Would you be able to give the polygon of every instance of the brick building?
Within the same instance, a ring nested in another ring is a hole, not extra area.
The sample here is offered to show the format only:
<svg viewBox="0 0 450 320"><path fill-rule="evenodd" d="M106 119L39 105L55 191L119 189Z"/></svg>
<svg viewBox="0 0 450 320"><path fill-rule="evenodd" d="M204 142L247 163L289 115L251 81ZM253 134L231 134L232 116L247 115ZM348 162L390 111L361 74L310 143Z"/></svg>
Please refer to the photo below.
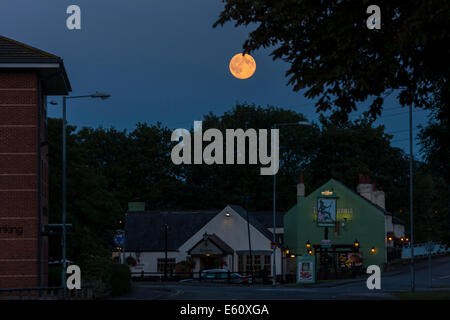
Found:
<svg viewBox="0 0 450 320"><path fill-rule="evenodd" d="M47 255L48 239L41 234L44 226L48 220L48 154L46 122L46 96L59 95L67 95L71 87L61 58L13 40L0 36L0 288L32 287L45 286L47 282Z"/></svg>

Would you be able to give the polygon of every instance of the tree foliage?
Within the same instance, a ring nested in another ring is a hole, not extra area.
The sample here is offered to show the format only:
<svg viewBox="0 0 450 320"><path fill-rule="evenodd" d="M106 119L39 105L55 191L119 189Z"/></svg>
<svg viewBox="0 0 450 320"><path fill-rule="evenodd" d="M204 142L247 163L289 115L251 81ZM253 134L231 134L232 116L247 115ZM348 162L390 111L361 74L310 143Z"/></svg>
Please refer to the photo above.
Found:
<svg viewBox="0 0 450 320"><path fill-rule="evenodd" d="M171 131L160 124L152 125L139 123L133 131L99 128L81 128L69 127L67 141L68 186L67 190L68 222L74 224L74 231L69 242L69 258L81 264L96 255L108 255L112 246L112 236L115 230L121 227L119 221L123 220L128 202L138 197L147 204L147 209L219 209L230 203L244 205L242 195L249 196L248 206L250 210L272 210L273 177L260 175L260 165L174 165L169 155L175 142L170 141ZM386 135L382 126L374 128L369 120L338 124L321 118L320 123L309 126L280 126L280 169L277 175L277 210L286 210L296 203L296 186L300 171L304 171L307 188L310 192L333 177L352 188L356 188L358 173L369 174L377 185L388 193L388 209L394 212L406 207L407 169L407 159L401 150L390 146L390 136ZM224 133L227 128L249 128L272 129L274 124L306 120L303 114L270 106L264 108L256 105L240 104L222 115L206 114L203 120L203 131L215 127ZM54 224L61 221L61 120L49 119L50 191L50 219ZM59 240L52 241L51 256L59 257Z"/></svg>
<svg viewBox="0 0 450 320"><path fill-rule="evenodd" d="M243 46L244 52L249 53L260 48L272 48L272 59L280 59L288 62L289 68L286 74L295 92L306 88L305 97L317 99L316 106L318 111L333 110L335 119L346 120L348 113L357 109L359 103L370 99L371 103L367 113L374 118L381 114L383 102L386 95L396 92L401 105L414 105L418 107L432 107L434 100L433 95L449 95L448 77L450 68L449 56L450 48L450 2L440 0L427 0L403 1L381 0L376 3L381 9L381 30L369 30L366 26L366 21L369 16L366 12L367 7L373 3L367 0L359 1L345 0L224 0L225 8L213 27L234 21L236 26L248 26L253 28ZM449 104L440 106L448 110Z"/></svg>

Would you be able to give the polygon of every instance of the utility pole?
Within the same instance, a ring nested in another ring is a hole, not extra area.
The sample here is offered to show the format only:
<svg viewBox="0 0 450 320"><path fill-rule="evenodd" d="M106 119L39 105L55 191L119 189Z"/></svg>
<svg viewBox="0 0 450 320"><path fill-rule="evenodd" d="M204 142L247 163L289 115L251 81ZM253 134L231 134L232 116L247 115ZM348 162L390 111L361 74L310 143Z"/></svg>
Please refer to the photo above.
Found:
<svg viewBox="0 0 450 320"><path fill-rule="evenodd" d="M413 132L412 121L412 106L410 103L409 108L409 129L410 151L410 232L411 264L411 292L415 292L415 271L414 250L414 225L413 202L413 135L412 130Z"/></svg>
<svg viewBox="0 0 450 320"><path fill-rule="evenodd" d="M276 176L275 167L274 165L273 180L273 236L273 260L272 265L273 263L272 270L272 284L275 285L276 283L276 257L277 241L276 234L277 230L276 217ZM279 129L282 126L291 126L302 125L311 126L311 124L306 121L297 121L299 122L281 123L275 124L271 127L275 130ZM271 134L273 140L274 150L280 149L276 142L276 138L275 135ZM282 255L281 258L282 260Z"/></svg>
<svg viewBox="0 0 450 320"><path fill-rule="evenodd" d="M63 147L62 154L62 278L63 294L64 300L67 296L66 273L66 95L63 98L63 108L62 139L62 149Z"/></svg>
<svg viewBox="0 0 450 320"><path fill-rule="evenodd" d="M248 235L249 251L250 261L251 271L252 283L254 280L254 274L253 259L251 243L250 227L249 218L248 206L249 198L248 196L244 196L245 209L246 211L247 223Z"/></svg>
<svg viewBox="0 0 450 320"><path fill-rule="evenodd" d="M167 277L168 269L167 271L168 263L168 226L166 223L164 227L165 233L165 257L164 274L164 278L167 282Z"/></svg>
<svg viewBox="0 0 450 320"><path fill-rule="evenodd" d="M66 273L66 234L67 236L66 227L67 227L66 220L67 211L66 200L66 122L67 124L66 115L66 109L67 99L90 98L100 98L103 100L107 99L111 96L106 93L101 93L97 92L89 95L77 96L63 96L63 109L62 138L62 225L62 238L61 242L62 246L62 275L61 273L62 278L63 296L65 299L67 294ZM50 104L56 105L56 102L52 103Z"/></svg>
<svg viewBox="0 0 450 320"><path fill-rule="evenodd" d="M324 277L326 281L328 278L328 249L326 246L324 249L324 260L325 270ZM324 230L324 239L327 240L328 240L328 227L325 227Z"/></svg>

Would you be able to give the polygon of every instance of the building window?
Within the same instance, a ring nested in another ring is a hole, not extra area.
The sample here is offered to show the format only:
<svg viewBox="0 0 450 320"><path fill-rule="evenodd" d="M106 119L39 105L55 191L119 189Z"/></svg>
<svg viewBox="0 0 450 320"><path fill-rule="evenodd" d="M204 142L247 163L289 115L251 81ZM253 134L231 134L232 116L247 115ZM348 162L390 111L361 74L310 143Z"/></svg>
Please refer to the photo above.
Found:
<svg viewBox="0 0 450 320"><path fill-rule="evenodd" d="M271 255L264 255L264 269L268 271L270 274L271 270Z"/></svg>
<svg viewBox="0 0 450 320"><path fill-rule="evenodd" d="M242 272L246 271L244 269L244 257L246 256L242 255L238 255L238 272Z"/></svg>
<svg viewBox="0 0 450 320"><path fill-rule="evenodd" d="M157 272L162 273L166 272L165 271L165 258L158 258L157 261ZM175 258L168 258L167 261L167 272L169 273L173 272L173 271L175 267Z"/></svg>
<svg viewBox="0 0 450 320"><path fill-rule="evenodd" d="M251 267L252 263L251 259L252 260L250 255L246 255L246 266L245 271L247 272L251 272Z"/></svg>
<svg viewBox="0 0 450 320"><path fill-rule="evenodd" d="M253 255L253 265L254 271L258 272L259 271L265 269L269 271L270 273L271 267L271 255L269 254L267 255ZM251 260L250 255L246 254L247 255L238 255L238 272L244 273L245 272L251 272L251 265L252 261Z"/></svg>
<svg viewBox="0 0 450 320"><path fill-rule="evenodd" d="M261 265L261 256L259 255L255 255L253 256L254 258L254 265L253 263L254 270L261 270L262 266Z"/></svg>

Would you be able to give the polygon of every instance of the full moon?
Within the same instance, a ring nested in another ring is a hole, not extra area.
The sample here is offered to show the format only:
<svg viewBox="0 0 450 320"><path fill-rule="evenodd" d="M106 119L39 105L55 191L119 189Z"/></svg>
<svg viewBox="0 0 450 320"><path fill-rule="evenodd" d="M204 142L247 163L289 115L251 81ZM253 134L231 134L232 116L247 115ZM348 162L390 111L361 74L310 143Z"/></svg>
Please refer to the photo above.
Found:
<svg viewBox="0 0 450 320"><path fill-rule="evenodd" d="M256 63L254 59L251 55L246 54L242 56L242 53L237 53L239 54L234 55L230 62L229 67L230 71L236 78L241 79L247 79L251 77L254 73L256 69Z"/></svg>

